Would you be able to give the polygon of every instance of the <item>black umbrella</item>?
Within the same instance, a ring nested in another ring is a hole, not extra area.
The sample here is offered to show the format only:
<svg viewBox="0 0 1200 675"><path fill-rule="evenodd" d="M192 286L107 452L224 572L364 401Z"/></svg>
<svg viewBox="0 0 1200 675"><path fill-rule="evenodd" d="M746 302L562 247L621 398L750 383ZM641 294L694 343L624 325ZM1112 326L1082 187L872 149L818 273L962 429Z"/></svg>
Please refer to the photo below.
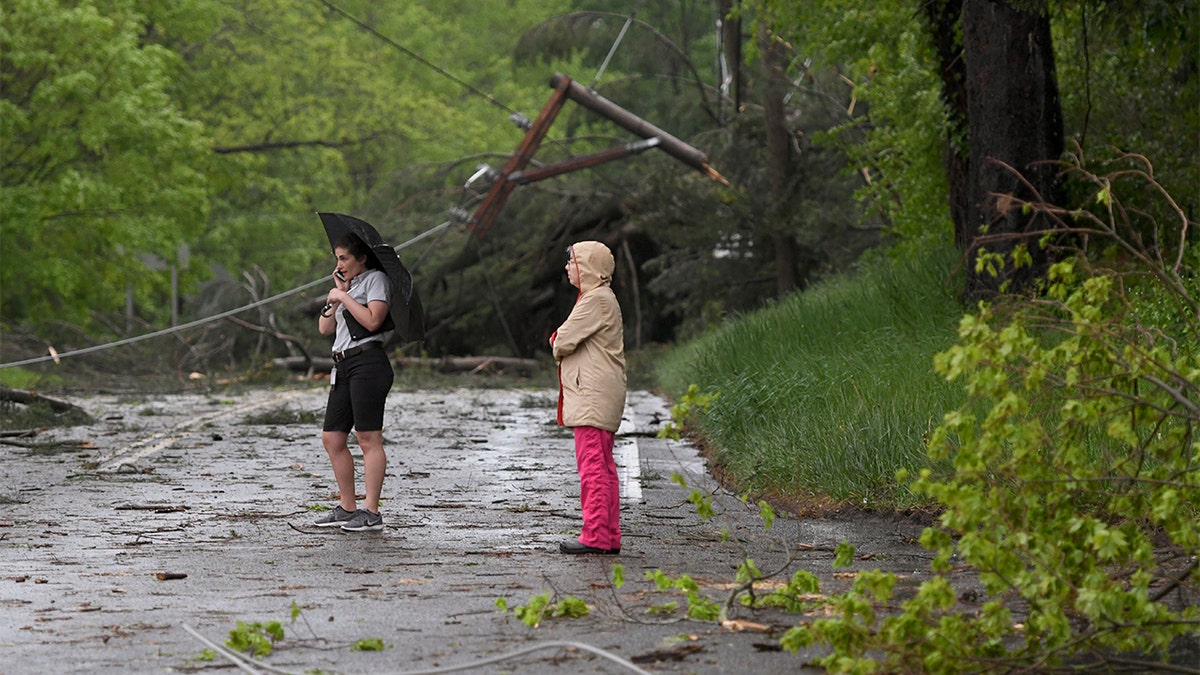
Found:
<svg viewBox="0 0 1200 675"><path fill-rule="evenodd" d="M366 243L371 259L367 266L380 269L386 273L392 284L393 290L389 311L398 337L404 341L415 341L424 339L423 309L409 272L402 263L394 248L385 242L373 226L363 220L343 214L318 212L327 234L332 249L345 234L352 234Z"/></svg>

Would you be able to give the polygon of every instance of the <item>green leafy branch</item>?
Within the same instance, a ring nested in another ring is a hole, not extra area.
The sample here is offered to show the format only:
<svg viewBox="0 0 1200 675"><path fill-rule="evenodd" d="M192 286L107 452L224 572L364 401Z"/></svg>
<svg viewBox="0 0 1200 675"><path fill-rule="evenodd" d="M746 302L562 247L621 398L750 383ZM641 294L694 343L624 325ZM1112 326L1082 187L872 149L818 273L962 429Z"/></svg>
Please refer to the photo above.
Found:
<svg viewBox="0 0 1200 675"><path fill-rule="evenodd" d="M755 585L777 576L789 568L796 560L791 556L774 572L763 574L752 559L747 555L739 567L734 586L723 604L700 596L698 587L692 579L686 575L673 580L658 569L646 577L656 582L660 590L676 589L683 592L688 602L686 616L691 619L723 622L729 619L734 606L739 603L748 607L775 607L795 612L806 611L812 603L805 600L819 594L819 583L816 577L805 571L797 571L784 587L757 597ZM716 515L711 496L692 487L687 501L695 506L697 514L706 521ZM764 530L770 530L776 518L775 510L764 499L756 503ZM854 547L844 542L837 549L835 567L846 566L853 560ZM680 473L674 473L671 480L684 489L688 489L687 481ZM658 606L654 611L674 610L673 602L670 607ZM743 504L749 504L749 495L739 497ZM728 539L728 532L723 532L723 538Z"/></svg>
<svg viewBox="0 0 1200 675"><path fill-rule="evenodd" d="M590 610L584 601L574 596L566 596L559 600L552 601L550 593L546 591L529 599L526 604L513 606L510 611L516 618L532 628L537 628L545 618L580 618L588 615ZM508 613L510 609L507 599L503 597L496 598L495 604L502 613Z"/></svg>
<svg viewBox="0 0 1200 675"><path fill-rule="evenodd" d="M687 600L686 616L691 619L701 621L717 621L723 616L722 606L717 602L701 594L699 585L688 575L684 574L676 578L671 578L659 569L645 572L647 580L652 580L660 591L676 590L683 592Z"/></svg>
<svg viewBox="0 0 1200 675"><path fill-rule="evenodd" d="M266 656L272 653L275 643L284 638L284 631L280 621L259 622L249 622L238 620L235 629L230 630L229 637L226 641L226 645L237 652L249 652L252 657Z"/></svg>
<svg viewBox="0 0 1200 675"><path fill-rule="evenodd" d="M1195 249L1187 247L1188 220L1157 184L1147 166L1104 178L1076 169L1098 192L1085 208L1069 211L1040 203L1029 207L1061 223L1056 235L1106 241L1104 248L1057 252L1035 298L1000 297L961 319L958 344L936 357L935 368L945 379L961 381L971 401L960 409L948 412L928 443L931 460L952 467L944 476L926 468L914 479L902 471L897 477L944 507L939 523L922 534L921 543L935 552L932 578L922 584L914 597L893 608L895 577L881 572L861 573L850 591L831 599L836 616L795 627L781 641L791 651L821 643L831 652L818 662L834 672L933 672L1073 668L1156 668L1166 666L1176 639L1200 632L1200 581L1195 560L1200 548L1200 354L1200 283ZM988 599L980 606L960 607L948 577L952 564L976 569ZM1162 198L1165 205L1122 205L1115 185L1134 179L1144 181L1140 195ZM1154 214L1176 214L1177 223L1159 224ZM1000 264L991 254L981 260L986 271ZM1022 248L1013 266L1026 265Z"/></svg>
<svg viewBox="0 0 1200 675"><path fill-rule="evenodd" d="M669 409L671 420L662 426L658 433L658 437L678 441L685 430L694 419L694 415L706 412L718 397L719 393L702 394L698 385L690 384L686 393Z"/></svg>
<svg viewBox="0 0 1200 675"><path fill-rule="evenodd" d="M697 513L703 520L708 520L715 516L716 512L712 504L712 494L706 494L695 488L692 488L688 496L686 501L694 505ZM684 489L688 489L688 485L685 477L681 473L673 472L671 480Z"/></svg>
<svg viewBox="0 0 1200 675"><path fill-rule="evenodd" d="M230 630L226 646L239 653L245 652L256 658L271 654L277 642L282 641L286 635L282 621L255 621L251 622L239 620L234 629ZM386 646L381 638L365 638L356 641L350 648L354 651L373 651L384 650ZM310 633L316 636L303 614L299 605L293 599L290 609L290 624L294 625L299 620L303 620ZM212 660L213 654L203 653L197 660Z"/></svg>

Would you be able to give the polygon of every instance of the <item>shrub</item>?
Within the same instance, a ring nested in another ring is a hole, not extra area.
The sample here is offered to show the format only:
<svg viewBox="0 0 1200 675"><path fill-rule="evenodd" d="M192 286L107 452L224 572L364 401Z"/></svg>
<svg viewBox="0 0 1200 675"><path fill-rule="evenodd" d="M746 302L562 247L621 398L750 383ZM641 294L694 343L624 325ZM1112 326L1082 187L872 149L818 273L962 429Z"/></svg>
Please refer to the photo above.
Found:
<svg viewBox="0 0 1200 675"><path fill-rule="evenodd" d="M891 602L894 579L871 577L835 602L842 615L793 629L783 641L790 649L818 642L833 648L823 663L832 670L948 672L1091 666L1145 666L1169 658L1173 642L1200 630L1198 555L1200 551L1200 360L1196 254L1186 246L1189 220L1158 187L1147 164L1101 178L1076 166L1076 175L1095 187L1089 208L1069 211L1044 204L1015 205L1057 218L1060 227L1041 242L1085 242L1070 255L1060 251L1036 298L1000 298L961 320L958 344L936 357L937 372L964 385L971 402L947 415L928 443L931 459L953 461L949 476L923 470L912 486L916 492L935 498L944 508L939 527L927 529L921 541L936 552L935 577L892 613L876 613L874 607ZM959 606L946 575L952 562L973 566L989 596L981 608ZM1121 204L1111 186L1140 177L1139 198L1151 195L1167 204L1133 209ZM1167 226L1143 221L1154 212L1178 214ZM1022 264L1019 255L989 264Z"/></svg>

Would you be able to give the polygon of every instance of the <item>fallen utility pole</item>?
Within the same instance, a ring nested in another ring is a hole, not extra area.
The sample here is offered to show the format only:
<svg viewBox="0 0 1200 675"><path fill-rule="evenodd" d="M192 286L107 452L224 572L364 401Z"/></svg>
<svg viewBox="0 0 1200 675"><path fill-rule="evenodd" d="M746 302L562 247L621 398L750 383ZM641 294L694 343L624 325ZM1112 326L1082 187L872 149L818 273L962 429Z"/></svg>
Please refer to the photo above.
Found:
<svg viewBox="0 0 1200 675"><path fill-rule="evenodd" d="M659 147L669 155L702 172L712 179L728 186L728 183L716 170L709 166L706 154L665 131L642 119L559 72L550 81L551 87L565 86L567 98L615 123L638 136L645 139L655 138L659 140Z"/></svg>
<svg viewBox="0 0 1200 675"><path fill-rule="evenodd" d="M549 82L554 91L535 121L527 124L525 136L494 181L473 215L468 218L469 227L480 237L484 236L515 187L633 155L655 147L720 183L728 185L728 181L709 165L705 153L633 114L560 73L556 73ZM644 139L595 153L571 158L531 169L526 169L564 104L569 99Z"/></svg>

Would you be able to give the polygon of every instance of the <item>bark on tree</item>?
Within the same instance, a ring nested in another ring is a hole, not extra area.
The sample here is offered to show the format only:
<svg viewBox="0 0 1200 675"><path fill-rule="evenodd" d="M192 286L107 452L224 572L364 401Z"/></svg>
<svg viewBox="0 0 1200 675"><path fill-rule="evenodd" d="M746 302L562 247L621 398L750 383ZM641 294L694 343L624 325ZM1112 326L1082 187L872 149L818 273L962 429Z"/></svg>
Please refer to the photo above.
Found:
<svg viewBox="0 0 1200 675"><path fill-rule="evenodd" d="M948 183L949 209L954 231L954 243L961 249L966 249L967 239L966 228L969 198L969 183L968 179L969 153L965 142L968 128L968 111L965 64L960 30L963 4L962 0L928 0L923 6L938 59L938 69L942 84L942 99L947 109L949 129L945 141L945 158Z"/></svg>
<svg viewBox="0 0 1200 675"><path fill-rule="evenodd" d="M784 60L780 43L772 38L766 24L760 25L759 36L762 54L762 67L767 84L763 102L767 160L767 170L770 189L770 205L769 218L773 224L768 227L774 250L776 266L777 294L782 297L797 287L796 243L793 237L778 224L786 220L784 216L793 198L789 191L792 180L791 134L787 126L784 98L790 86L784 70Z"/></svg>
<svg viewBox="0 0 1200 675"><path fill-rule="evenodd" d="M1044 2L1022 2L1019 8L1004 0L963 0L962 27L969 127L969 189L966 229L968 271L965 295L968 300L989 296L1011 281L1008 290L1017 292L1044 271L1049 257L1028 234L1042 229L1043 222L1016 209L1005 208L1004 194L1058 203L1057 168L1052 164L1063 152L1062 114L1056 78L1049 18ZM990 252L1008 253L1020 242L1026 243L1034 261L1032 268L1014 269L1011 263L997 276L975 271L976 254L981 246Z"/></svg>

